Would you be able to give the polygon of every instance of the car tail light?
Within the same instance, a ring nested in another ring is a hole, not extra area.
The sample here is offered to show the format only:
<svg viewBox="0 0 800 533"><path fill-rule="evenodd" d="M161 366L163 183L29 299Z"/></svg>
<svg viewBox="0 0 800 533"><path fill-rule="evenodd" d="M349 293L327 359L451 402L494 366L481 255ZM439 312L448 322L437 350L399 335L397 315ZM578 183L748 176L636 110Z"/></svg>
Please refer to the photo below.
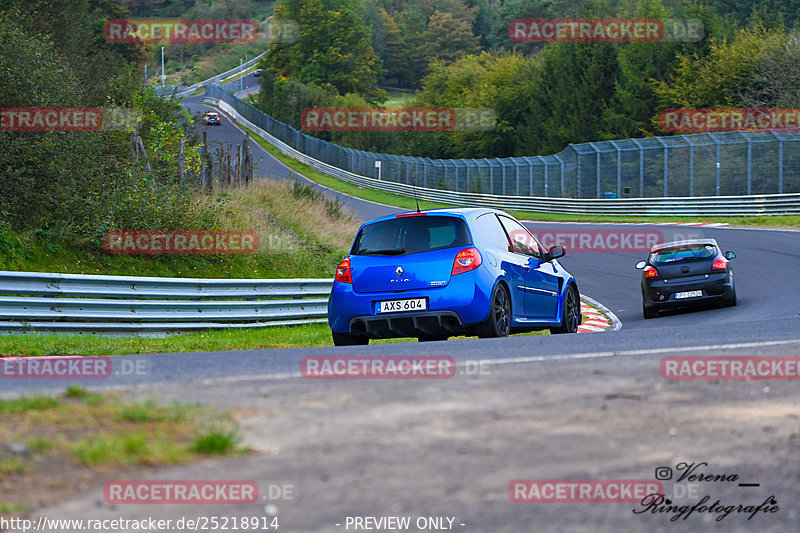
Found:
<svg viewBox="0 0 800 533"><path fill-rule="evenodd" d="M469 248L459 251L455 258L451 272L451 276L471 271L479 267L482 263L482 259L479 251L475 248Z"/></svg>
<svg viewBox="0 0 800 533"><path fill-rule="evenodd" d="M411 212L413 213L408 213L400 214L396 215L396 219L403 218L421 216L427 216L427 213L423 212Z"/></svg>
<svg viewBox="0 0 800 533"><path fill-rule="evenodd" d="M712 271L717 270L727 270L727 261L724 259L720 258L715 260L712 266Z"/></svg>
<svg viewBox="0 0 800 533"><path fill-rule="evenodd" d="M343 259L337 267L335 276L335 280L340 282L352 284L352 280L350 266L350 259Z"/></svg>
<svg viewBox="0 0 800 533"><path fill-rule="evenodd" d="M645 278L652 278L659 277L659 273L658 272L654 267L650 266L646 266L644 269L644 274Z"/></svg>

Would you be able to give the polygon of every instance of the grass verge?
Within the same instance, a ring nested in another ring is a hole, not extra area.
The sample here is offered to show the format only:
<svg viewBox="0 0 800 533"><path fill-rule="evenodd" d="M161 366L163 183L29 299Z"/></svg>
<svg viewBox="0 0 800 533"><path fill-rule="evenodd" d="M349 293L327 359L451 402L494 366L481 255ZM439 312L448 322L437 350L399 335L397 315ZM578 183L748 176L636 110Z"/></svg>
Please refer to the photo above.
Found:
<svg viewBox="0 0 800 533"><path fill-rule="evenodd" d="M22 513L46 501L54 501L69 495L75 490L76 481L97 483L123 474L127 477L134 468L149 468L195 461L211 456L229 456L249 452L239 445L238 430L229 413L220 413L196 406L177 403L166 405L150 400L130 402L115 395L90 393L77 386L72 386L60 397L33 396L0 401L0 445L0 478L0 514L11 515Z"/></svg>
<svg viewBox="0 0 800 533"><path fill-rule="evenodd" d="M91 274L218 278L269 278L330 277L336 265L344 257L359 224L339 204L326 199L311 187L289 181L259 180L248 188L219 192L221 227L207 229L254 230L259 236L259 250L253 254L206 255L197 254L147 255L108 254L97 244L48 230L16 232L0 224L0 270L10 270Z"/></svg>
<svg viewBox="0 0 800 533"><path fill-rule="evenodd" d="M178 335L160 338L136 337L107 337L90 335L30 334L0 335L0 354L13 354L35 356L62 355L77 355L90 356L158 353L188 353L197 352L333 346L330 330L326 323L291 326L280 326L257 329L237 329ZM407 342L417 342L414 338L371 340L370 344L381 344ZM526 334L546 334L546 330Z"/></svg>
<svg viewBox="0 0 800 533"><path fill-rule="evenodd" d="M270 154L292 170L317 183L337 191L370 201L411 210L416 210L415 199L382 191L366 189L320 172L284 154L277 148L266 141L249 128L237 123L238 127L244 131L249 133L256 142ZM419 200L420 209L432 209L449 207L449 204Z"/></svg>

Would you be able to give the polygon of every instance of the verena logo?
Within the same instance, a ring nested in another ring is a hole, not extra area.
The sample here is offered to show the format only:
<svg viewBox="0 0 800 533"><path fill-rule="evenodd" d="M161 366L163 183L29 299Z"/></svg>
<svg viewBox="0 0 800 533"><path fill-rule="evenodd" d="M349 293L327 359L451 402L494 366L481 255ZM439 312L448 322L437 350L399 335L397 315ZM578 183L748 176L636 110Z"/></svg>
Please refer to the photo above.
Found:
<svg viewBox="0 0 800 533"><path fill-rule="evenodd" d="M722 109L692 108L663 109L659 115L659 125L662 131L667 132L692 133L749 130L784 129L795 129L800 127L800 109L790 108L726 108Z"/></svg>
<svg viewBox="0 0 800 533"><path fill-rule="evenodd" d="M370 108L306 108L301 113L301 128L307 131L446 131L453 130L456 125L456 115L454 110L450 108L398 108L392 109Z"/></svg>
<svg viewBox="0 0 800 533"><path fill-rule="evenodd" d="M103 492L105 502L109 504L246 504L258 502L259 497L259 486L253 481L202 481L194 480L190 481L176 480L154 481L134 480L130 481L110 481L105 484Z"/></svg>
<svg viewBox="0 0 800 533"><path fill-rule="evenodd" d="M33 107L29 108L0 108L0 131L30 132L49 131L125 131L135 128L140 112L134 109L116 108L51 107Z"/></svg>
<svg viewBox="0 0 800 533"><path fill-rule="evenodd" d="M602 503L641 502L644 498L658 494L665 494L662 481L644 479L632 480L596 480L550 479L540 480L528 479L526 480L515 480L510 483L508 489L509 499L516 503Z"/></svg>
<svg viewBox="0 0 800 533"><path fill-rule="evenodd" d="M112 361L110 357L98 356L59 356L55 357L10 357L0 359L0 379L101 379L108 378L112 373Z"/></svg>
<svg viewBox="0 0 800 533"><path fill-rule="evenodd" d="M708 356L686 357L669 356L661 359L659 367L662 379L670 380L800 380L800 356Z"/></svg>
<svg viewBox="0 0 800 533"><path fill-rule="evenodd" d="M110 231L104 237L104 250L110 254L242 254L255 253L258 249L259 244L258 233L251 231L163 231L148 230L144 231Z"/></svg>
<svg viewBox="0 0 800 533"><path fill-rule="evenodd" d="M248 19L234 19L230 20L218 19L191 20L169 19L122 19L107 21L104 26L104 35L107 42L112 43L142 43L146 44L187 43L247 43L256 41L258 37L258 22Z"/></svg>
<svg viewBox="0 0 800 533"><path fill-rule="evenodd" d="M455 374L456 366L454 358L450 356L373 356L369 357L353 356L305 356L301 362L301 373L303 377L311 379L443 379L452 378Z"/></svg>
<svg viewBox="0 0 800 533"><path fill-rule="evenodd" d="M692 42L700 41L704 36L704 27L701 19L661 19L639 18L538 18L536 19L515 19L510 22L508 30L510 39L516 42L679 42L685 41Z"/></svg>
<svg viewBox="0 0 800 533"><path fill-rule="evenodd" d="M662 232L657 230L633 229L561 229L555 230L534 228L530 231L536 236L545 251L553 246L564 246L568 253L648 253L653 245L664 241L664 236ZM535 245L527 232L516 230L511 232L512 241L519 242L535 249Z"/></svg>

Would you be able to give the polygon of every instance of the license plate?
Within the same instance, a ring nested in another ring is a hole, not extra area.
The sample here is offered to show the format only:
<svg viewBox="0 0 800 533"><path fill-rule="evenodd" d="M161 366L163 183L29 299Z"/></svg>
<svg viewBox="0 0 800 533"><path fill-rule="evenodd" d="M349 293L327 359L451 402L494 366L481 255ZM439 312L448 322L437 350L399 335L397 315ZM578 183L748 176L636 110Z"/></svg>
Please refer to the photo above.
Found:
<svg viewBox="0 0 800 533"><path fill-rule="evenodd" d="M690 298L701 297L703 294L702 290L691 291L681 292L675 293L675 299L685 299Z"/></svg>
<svg viewBox="0 0 800 533"><path fill-rule="evenodd" d="M416 298L414 299L391 300L378 302L378 313L414 311L426 310L427 306L426 298Z"/></svg>

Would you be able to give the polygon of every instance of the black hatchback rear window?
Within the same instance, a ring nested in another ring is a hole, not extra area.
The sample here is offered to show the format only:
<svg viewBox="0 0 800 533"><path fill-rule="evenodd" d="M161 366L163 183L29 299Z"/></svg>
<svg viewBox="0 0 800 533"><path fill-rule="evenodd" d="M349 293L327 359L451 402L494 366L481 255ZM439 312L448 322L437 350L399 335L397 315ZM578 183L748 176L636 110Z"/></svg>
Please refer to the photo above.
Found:
<svg viewBox="0 0 800 533"><path fill-rule="evenodd" d="M651 253L651 261L657 263L669 263L686 260L701 259L705 259L713 257L716 253L716 247L712 244L704 244L691 244L667 247L660 250L655 251Z"/></svg>
<svg viewBox="0 0 800 533"><path fill-rule="evenodd" d="M406 255L458 246L465 246L471 244L470 234L464 221L460 218L449 216L426 216L422 215L397 218L374 223L363 227L357 236L351 251L351 255Z"/></svg>

